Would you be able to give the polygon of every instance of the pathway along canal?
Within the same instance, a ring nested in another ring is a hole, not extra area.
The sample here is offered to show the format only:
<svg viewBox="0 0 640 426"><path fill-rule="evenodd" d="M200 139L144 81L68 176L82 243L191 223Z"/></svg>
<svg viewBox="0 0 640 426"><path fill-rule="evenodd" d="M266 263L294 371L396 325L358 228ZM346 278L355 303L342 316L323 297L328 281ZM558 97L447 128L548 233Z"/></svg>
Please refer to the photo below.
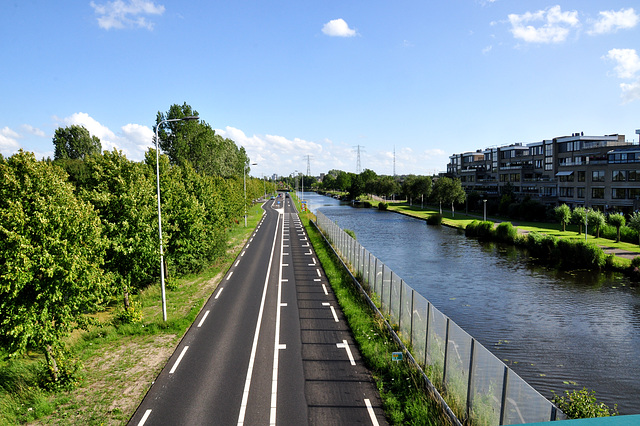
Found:
<svg viewBox="0 0 640 426"><path fill-rule="evenodd" d="M518 248L490 243L481 243L452 228L427 226L425 222L396 213L349 207L331 198L312 193L304 193L312 211L319 209L342 228L353 230L361 244L425 297L546 397L552 398L552 389L559 395L565 390L588 388L595 390L597 399L612 407L617 403L620 414L640 414L640 289L636 288L622 275L579 271L568 273L533 265Z"/></svg>

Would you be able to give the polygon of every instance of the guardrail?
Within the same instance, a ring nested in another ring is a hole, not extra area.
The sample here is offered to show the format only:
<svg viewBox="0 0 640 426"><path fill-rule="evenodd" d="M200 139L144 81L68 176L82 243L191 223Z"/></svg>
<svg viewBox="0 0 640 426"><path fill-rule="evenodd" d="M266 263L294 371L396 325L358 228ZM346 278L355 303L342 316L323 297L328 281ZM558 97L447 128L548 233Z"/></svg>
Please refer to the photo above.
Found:
<svg viewBox="0 0 640 426"><path fill-rule="evenodd" d="M407 284L396 274L322 213L318 211L316 223L336 251L370 290L379 298L382 313L388 315L397 328L400 338L412 348L411 356L425 372L427 378L439 388L445 390L449 405L457 415L470 420L473 425L509 425L565 419L565 415L552 403L533 388L483 346Z"/></svg>

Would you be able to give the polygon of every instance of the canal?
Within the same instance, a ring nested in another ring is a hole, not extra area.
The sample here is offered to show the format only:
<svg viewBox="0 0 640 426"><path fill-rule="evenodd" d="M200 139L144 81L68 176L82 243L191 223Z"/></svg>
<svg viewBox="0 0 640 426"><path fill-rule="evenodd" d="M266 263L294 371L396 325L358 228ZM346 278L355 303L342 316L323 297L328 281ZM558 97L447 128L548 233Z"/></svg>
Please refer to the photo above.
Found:
<svg viewBox="0 0 640 426"><path fill-rule="evenodd" d="M546 397L552 398L552 390L561 395L564 390L587 388L595 390L598 400L612 407L616 403L621 414L640 414L640 290L619 274L603 274L583 271L564 272L533 265L521 250L508 246L479 242L452 228L427 226L425 222L396 213L351 207L331 198L312 193L304 193L312 211L320 210L342 228L354 230L360 244L381 260L402 278Z"/></svg>

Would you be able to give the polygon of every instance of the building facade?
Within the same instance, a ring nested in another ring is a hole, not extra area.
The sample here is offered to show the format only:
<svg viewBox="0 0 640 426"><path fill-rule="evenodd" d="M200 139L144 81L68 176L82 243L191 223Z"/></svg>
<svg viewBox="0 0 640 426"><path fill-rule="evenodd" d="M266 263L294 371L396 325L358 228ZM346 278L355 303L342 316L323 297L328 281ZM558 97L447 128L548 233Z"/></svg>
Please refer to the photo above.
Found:
<svg viewBox="0 0 640 426"><path fill-rule="evenodd" d="M522 198L528 196L545 204L557 205L565 203L571 207L582 206L606 211L619 210L627 212L637 210L640 206L640 145L625 141L625 135L586 136L580 133L524 145L520 143L459 154L451 155L446 174L459 179L467 192L477 191L487 197L498 197L508 187L511 192Z"/></svg>

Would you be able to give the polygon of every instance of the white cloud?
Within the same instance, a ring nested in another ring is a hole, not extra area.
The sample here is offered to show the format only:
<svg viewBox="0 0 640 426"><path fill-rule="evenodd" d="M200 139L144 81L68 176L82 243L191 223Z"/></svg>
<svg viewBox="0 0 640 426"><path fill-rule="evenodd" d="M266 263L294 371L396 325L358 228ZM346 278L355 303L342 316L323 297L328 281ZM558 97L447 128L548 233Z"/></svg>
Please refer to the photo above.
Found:
<svg viewBox="0 0 640 426"><path fill-rule="evenodd" d="M513 14L507 15L512 27L511 31L514 37L532 43L559 43L566 40L572 28L579 27L578 11L571 11L563 12L560 6L556 5L545 10L540 10L536 12L527 12L521 15ZM541 23L542 25L536 26L530 24Z"/></svg>
<svg viewBox="0 0 640 426"><path fill-rule="evenodd" d="M153 1L147 0L129 0L127 1L119 0L111 1L104 4L96 4L93 0L90 4L97 16L98 25L102 28L108 30L113 28L120 29L133 27L144 28L149 30L153 29L154 24L146 19L145 15L160 15L164 13L165 9L163 5L156 5Z"/></svg>
<svg viewBox="0 0 640 426"><path fill-rule="evenodd" d="M54 117L55 120L61 122L63 126L78 125L84 126L88 130L90 134L96 136L100 139L103 151L106 150L110 151L114 149L121 150L130 160L139 161L144 158L144 154L148 148L153 146L153 138L154 134L152 129L146 126L131 123L121 127L121 131L117 134L107 127L102 124L86 113L75 113L68 117L61 119Z"/></svg>
<svg viewBox="0 0 640 426"><path fill-rule="evenodd" d="M46 137L46 136L45 132L28 124L23 124L22 127L27 133L40 137Z"/></svg>
<svg viewBox="0 0 640 426"><path fill-rule="evenodd" d="M603 59L614 60L617 64L614 69L618 78L625 79L636 79L632 83L620 83L621 93L623 103L628 103L635 100L640 100L640 72L640 58L635 49L611 49Z"/></svg>
<svg viewBox="0 0 640 426"><path fill-rule="evenodd" d="M20 136L19 134L8 127L3 127L5 128L0 129L0 153L5 156L9 156L16 152L20 147L20 145L17 140Z"/></svg>
<svg viewBox="0 0 640 426"><path fill-rule="evenodd" d="M615 69L618 78L633 78L636 73L640 71L640 58L635 49L610 49L606 57L608 59L617 62Z"/></svg>
<svg viewBox="0 0 640 426"><path fill-rule="evenodd" d="M603 11L599 12L600 18L593 23L593 28L587 33L594 35L615 32L620 29L629 29L635 27L640 21L640 16L635 12L633 8L626 9L622 9L619 11Z"/></svg>
<svg viewBox="0 0 640 426"><path fill-rule="evenodd" d="M623 103L628 103L635 100L640 100L640 80L633 83L621 83L620 86L622 92L621 96L623 100Z"/></svg>
<svg viewBox="0 0 640 426"><path fill-rule="evenodd" d="M340 18L340 19L331 20L323 26L322 31L325 35L339 37L351 37L357 35L356 30L349 28L348 24L344 20Z"/></svg>

